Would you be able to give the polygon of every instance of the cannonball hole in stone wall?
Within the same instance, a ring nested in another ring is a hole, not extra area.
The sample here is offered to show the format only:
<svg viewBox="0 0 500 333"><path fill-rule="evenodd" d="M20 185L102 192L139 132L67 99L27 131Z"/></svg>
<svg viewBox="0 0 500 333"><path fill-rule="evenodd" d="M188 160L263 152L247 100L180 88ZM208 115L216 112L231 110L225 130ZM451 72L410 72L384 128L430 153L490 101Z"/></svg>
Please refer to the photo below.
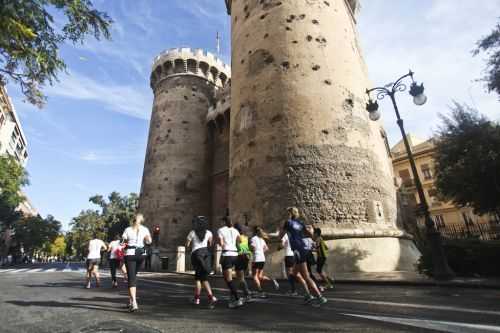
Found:
<svg viewBox="0 0 500 333"><path fill-rule="evenodd" d="M324 3L326 6L330 6L330 3L328 1L324 1Z"/></svg>
<svg viewBox="0 0 500 333"><path fill-rule="evenodd" d="M282 67L282 68L286 70L290 68L290 63L288 61L284 61L284 63L283 61L281 65Z"/></svg>
<svg viewBox="0 0 500 333"><path fill-rule="evenodd" d="M308 35L306 38L307 41L310 42L314 39L313 38L311 35Z"/></svg>
<svg viewBox="0 0 500 333"><path fill-rule="evenodd" d="M320 65L316 65L318 64L314 65L313 64L312 70L317 71L321 68Z"/></svg>
<svg viewBox="0 0 500 333"><path fill-rule="evenodd" d="M318 25L319 23L319 21L315 19L313 19L312 22L313 24Z"/></svg>
<svg viewBox="0 0 500 333"><path fill-rule="evenodd" d="M264 40L265 39L269 37L269 35L267 32L264 36Z"/></svg>
<svg viewBox="0 0 500 333"><path fill-rule="evenodd" d="M325 81L324 79L324 83L328 85L332 85L332 81L330 79L326 79Z"/></svg>

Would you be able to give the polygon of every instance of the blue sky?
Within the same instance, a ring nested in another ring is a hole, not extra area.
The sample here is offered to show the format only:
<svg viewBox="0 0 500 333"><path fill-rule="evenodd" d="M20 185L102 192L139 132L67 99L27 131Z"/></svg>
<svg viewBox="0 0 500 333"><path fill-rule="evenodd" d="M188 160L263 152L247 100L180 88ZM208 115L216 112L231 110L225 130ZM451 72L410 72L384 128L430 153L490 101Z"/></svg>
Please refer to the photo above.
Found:
<svg viewBox="0 0 500 333"><path fill-rule="evenodd" d="M113 189L122 193L139 192L144 160L152 101L152 95L149 85L149 75L152 59L163 50L173 47L188 46L206 49L215 53L215 37L218 30L222 38L221 58L230 62L230 27L223 0L130 0L110 1L101 0L93 2L99 9L107 12L115 21L112 29L113 41L100 42L90 39L83 45L64 45L60 51L68 66L68 73L60 75L60 82L44 90L49 97L47 106L41 111L23 102L16 86L8 87L28 139L30 157L27 166L32 184L24 190L42 215L51 214L63 222L64 228L83 209L89 208L88 198L95 194L109 194ZM468 0L427 0L415 1L364 0L358 20L361 42L369 68L372 82L382 85L405 73L411 67L416 73L416 78L425 82L429 103L420 108L413 106L409 97L401 94L399 101L408 131L425 138L432 134L438 123L437 113L446 111L452 99L473 105L492 118L500 119L497 97L485 93L482 83L474 81L480 77L484 58L471 56L475 41L492 29L500 12L500 2L496 0L481 0L481 7ZM384 123L392 144L400 139L389 103L381 102Z"/></svg>

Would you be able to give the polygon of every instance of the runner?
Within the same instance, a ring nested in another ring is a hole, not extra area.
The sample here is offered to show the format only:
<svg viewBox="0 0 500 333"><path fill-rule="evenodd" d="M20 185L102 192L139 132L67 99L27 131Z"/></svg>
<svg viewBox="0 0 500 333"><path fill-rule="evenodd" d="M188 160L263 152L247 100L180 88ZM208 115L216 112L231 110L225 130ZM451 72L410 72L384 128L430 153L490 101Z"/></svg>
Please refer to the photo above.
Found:
<svg viewBox="0 0 500 333"><path fill-rule="evenodd" d="M224 224L226 225L218 230L218 242L222 249L221 264L225 281L229 289L231 296L228 306L231 308L236 308L243 305L243 301L239 298L237 290L232 279L233 269L237 262L238 256L237 243L239 242L240 234L234 227L229 215L223 218Z"/></svg>
<svg viewBox="0 0 500 333"><path fill-rule="evenodd" d="M328 276L323 270L328 254L328 248L325 242L321 236L322 232L320 228L314 228L314 237L316 245L317 253L317 261L316 266L317 272L321 277L323 282L328 289L333 289L333 285L332 281Z"/></svg>
<svg viewBox="0 0 500 333"><path fill-rule="evenodd" d="M209 304L209 308L213 309L218 299L214 296L210 285L208 281L208 276L211 271L211 257L209 248L212 247L213 236L211 231L207 230L208 226L208 219L204 216L198 216L193 218L193 230L187 235L186 248L191 247L191 262L195 271L195 293L193 301L193 304L198 305L200 304L200 297L202 286L204 287L207 293Z"/></svg>
<svg viewBox="0 0 500 333"><path fill-rule="evenodd" d="M125 250L125 262L127 270L129 299L129 308L130 312L138 311L138 306L136 298L136 292L137 278L136 276L145 259L146 253L144 247L145 243L150 244L152 241L150 233L148 228L142 225L144 218L143 214L139 213L135 216L132 226L125 229L122 238L125 243L127 243Z"/></svg>
<svg viewBox="0 0 500 333"><path fill-rule="evenodd" d="M253 301L248 285L246 281L245 277L252 255L249 245L248 237L246 235L245 229L238 223L234 225L236 230L240 233L239 242L237 242L238 256L237 261L235 265L236 274L239 281L240 286L243 291L245 298L245 302L248 303Z"/></svg>
<svg viewBox="0 0 500 333"><path fill-rule="evenodd" d="M315 300L317 300L316 304L319 306L327 302L327 299L323 297L319 289L310 276L307 267L307 251L303 240L306 235L312 236L310 232L306 228L303 222L299 219L300 215L298 210L295 206L287 209L289 219L284 224L280 234L281 239L287 232L290 245L294 253L295 261L294 272L298 278L297 272L304 278L299 280L302 284L306 293L305 298L306 304L312 303ZM314 291L317 296L317 299L310 294L310 288Z"/></svg>
<svg viewBox="0 0 500 333"><path fill-rule="evenodd" d="M124 263L124 256L123 247L120 241L120 235L116 234L114 240L110 242L108 247L109 259L109 263L112 282L112 287L114 288L118 287L116 275L116 271L118 267L121 270L125 279L126 279L126 269Z"/></svg>
<svg viewBox="0 0 500 333"><path fill-rule="evenodd" d="M280 249L284 249L285 254L284 261L287 278L290 285L290 289L286 295L293 296L297 296L298 294L296 290L295 282L296 278L294 274L294 269L295 261L293 252L290 246L287 233L281 239L281 244Z"/></svg>
<svg viewBox="0 0 500 333"><path fill-rule="evenodd" d="M318 287L321 292L323 293L324 289L319 283L319 282L314 275L312 266L316 266L316 260L314 255L315 247L315 243L313 239L308 234L303 240L305 245L304 247L307 252L307 259L306 261L309 274L309 275ZM313 234L313 227L307 224L306 229L308 233Z"/></svg>
<svg viewBox="0 0 500 333"><path fill-rule="evenodd" d="M107 250L106 244L101 240L97 238L97 233L94 232L93 239L89 241L88 249L88 253L86 263L87 268L86 279L86 288L89 289L91 288L91 279L94 275L96 282L96 287L100 287L100 276L98 271L98 267L101 259L101 250Z"/></svg>
<svg viewBox="0 0 500 333"><path fill-rule="evenodd" d="M258 290L258 294L260 298L267 298L267 296L262 289L262 283L265 281L272 281L276 290L279 290L279 285L277 281L268 277L264 274L265 258L265 252L269 249L265 240L268 239L267 234L263 231L261 227L255 225L254 230L254 236L251 238L250 243L252 250L253 254L253 258L252 271L254 281Z"/></svg>

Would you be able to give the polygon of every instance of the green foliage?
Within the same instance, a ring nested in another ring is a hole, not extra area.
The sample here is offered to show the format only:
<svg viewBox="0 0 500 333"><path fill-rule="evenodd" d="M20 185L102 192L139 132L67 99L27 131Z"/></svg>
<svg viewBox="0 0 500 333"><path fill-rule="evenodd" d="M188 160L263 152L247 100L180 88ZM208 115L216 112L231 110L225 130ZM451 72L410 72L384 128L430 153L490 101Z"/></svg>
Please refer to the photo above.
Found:
<svg viewBox="0 0 500 333"><path fill-rule="evenodd" d="M95 235L99 238L103 239L105 237L104 228L104 221L101 217L99 211L93 210L86 210L81 212L78 216L74 218L70 224L72 228L71 231L71 240L67 241L72 243L72 247L76 256L81 257L85 256L86 247L88 243L93 237Z"/></svg>
<svg viewBox="0 0 500 333"><path fill-rule="evenodd" d="M57 238L60 233L61 227L61 223L49 214L45 219L39 216L25 217L15 222L14 227L15 234L14 238L19 247L22 243L25 253L32 254L36 251L46 249L46 244L50 244Z"/></svg>
<svg viewBox="0 0 500 333"><path fill-rule="evenodd" d="M438 133L436 144L435 168L436 174L436 186L439 192L458 206L471 206L476 214L483 214L487 213L500 214L500 125L490 121L466 105L462 105L455 102L450 116L441 116L443 123Z"/></svg>
<svg viewBox="0 0 500 333"><path fill-rule="evenodd" d="M453 272L462 277L483 276L491 276L500 277L500 266L495 264L498 260L498 255L500 252L500 241L464 240L449 240L444 243L444 247L448 263ZM430 251L423 251L417 268L419 272L431 276L432 268L432 256Z"/></svg>
<svg viewBox="0 0 500 333"><path fill-rule="evenodd" d="M66 235L66 242L71 245L67 252L74 254L80 257L84 255L89 240L96 234L101 239L111 241L117 233L121 235L125 228L129 226L135 214L138 200L137 194L133 193L127 196L122 196L117 192L112 192L107 199L100 195L95 195L88 200L101 208L98 210L90 210L82 211L78 217L75 217L71 223L71 232Z"/></svg>
<svg viewBox="0 0 500 333"><path fill-rule="evenodd" d="M48 253L52 256L57 256L61 257L65 255L66 253L66 243L64 235L60 235L55 238L53 242L49 244L49 249Z"/></svg>
<svg viewBox="0 0 500 333"><path fill-rule="evenodd" d="M59 47L63 42L82 43L86 35L92 35L97 39L104 37L110 39L109 28L112 21L105 13L95 10L90 0L25 0L21 1L5 0L0 0L0 81L5 81L9 78L15 83L19 85L27 100L31 103L41 107L46 99L39 88L47 83L52 84L57 78L58 72L65 69L66 65L59 55ZM55 20L51 13L62 13L66 21Z"/></svg>
<svg viewBox="0 0 500 333"><path fill-rule="evenodd" d="M25 199L20 193L21 187L26 185L29 183L27 174L23 167L11 156L0 156L0 231L4 228L8 227L18 219L20 218L20 214L16 210L17 206Z"/></svg>
<svg viewBox="0 0 500 333"><path fill-rule="evenodd" d="M482 52L486 53L489 57L487 62L486 73L483 79L486 83L489 91L495 91L500 97L500 23L498 23L492 32L487 36L481 39L477 44L477 48L473 52L474 55L477 55Z"/></svg>

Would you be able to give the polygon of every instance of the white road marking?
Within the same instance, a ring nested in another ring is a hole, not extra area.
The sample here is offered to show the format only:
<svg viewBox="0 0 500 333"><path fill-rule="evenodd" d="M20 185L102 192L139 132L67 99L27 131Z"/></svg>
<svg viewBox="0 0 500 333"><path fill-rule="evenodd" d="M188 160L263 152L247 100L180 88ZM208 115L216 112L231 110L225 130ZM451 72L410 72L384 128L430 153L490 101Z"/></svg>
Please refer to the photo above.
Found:
<svg viewBox="0 0 500 333"><path fill-rule="evenodd" d="M334 302L340 302L360 304L378 305L399 307L408 308L414 308L432 310L436 310L479 314L487 314L491 315L500 316L500 311L484 310L457 307L455 306L446 306L432 305L408 303L403 303L379 301L352 299L332 297L327 297L329 301ZM140 279L142 280L154 283L173 286L180 287L184 287L191 288L194 286L190 284L177 283L162 281L152 280L145 278ZM282 294L270 293L266 293L270 296L277 297L284 297L289 298L291 297ZM227 291L227 288L212 288L213 290L222 291ZM302 299L302 296L292 297Z"/></svg>
<svg viewBox="0 0 500 333"><path fill-rule="evenodd" d="M381 301L353 299L332 297L327 299L336 302L342 302L364 304L376 305L391 306L409 308L426 309L433 310L448 311L469 313L482 314L487 314L500 316L500 311L482 310L476 309L464 308L453 306L447 306L424 304L404 303Z"/></svg>
<svg viewBox="0 0 500 333"><path fill-rule="evenodd" d="M500 332L500 326L474 324L455 322L421 319L415 319L399 317L376 316L370 315L362 315L358 314L342 313L343 315L348 316L361 318L397 324L421 328L437 330L454 333L465 333L469 332L473 333L486 332Z"/></svg>

